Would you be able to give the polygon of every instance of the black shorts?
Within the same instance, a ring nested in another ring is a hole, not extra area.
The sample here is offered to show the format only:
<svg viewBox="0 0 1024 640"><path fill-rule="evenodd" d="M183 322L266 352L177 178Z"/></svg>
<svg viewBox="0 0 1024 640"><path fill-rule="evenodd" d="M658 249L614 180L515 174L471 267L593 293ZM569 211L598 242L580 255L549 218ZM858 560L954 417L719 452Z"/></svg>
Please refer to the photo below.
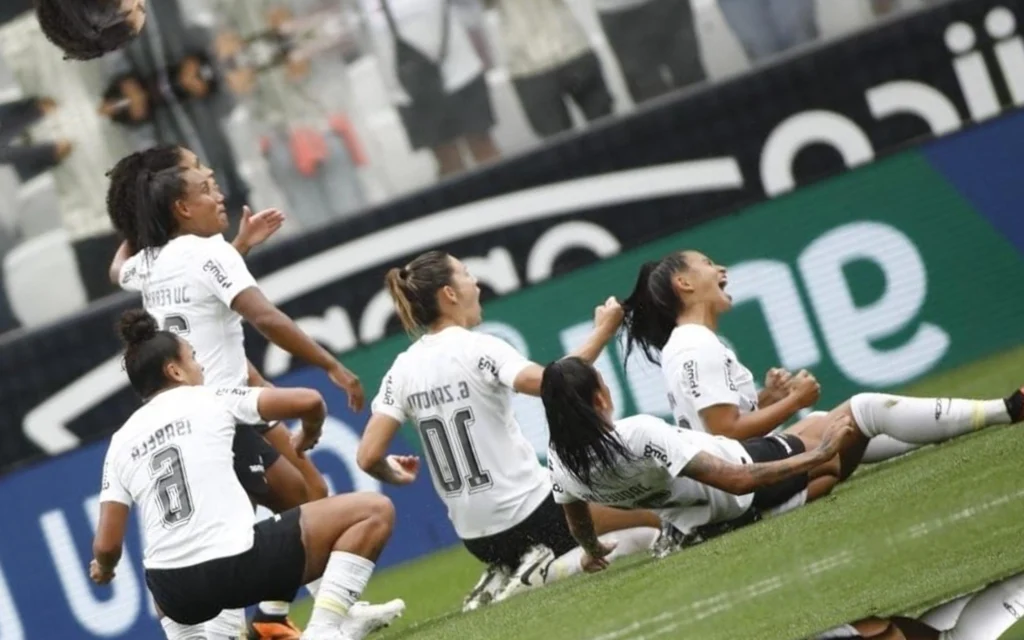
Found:
<svg viewBox="0 0 1024 640"><path fill-rule="evenodd" d="M433 148L446 143L453 142L465 136L485 134L493 128L495 121L488 86L483 73L467 85L435 102L428 104L415 103L405 106L400 106L398 110L411 146L415 150L426 148Z"/></svg>
<svg viewBox="0 0 1024 640"><path fill-rule="evenodd" d="M806 448L802 440L790 434L777 434L762 438L753 438L745 440L741 443L755 463L768 462L783 460L805 452ZM804 473L767 487L754 491L753 507L759 511L765 511L782 505L807 488L809 483L809 475Z"/></svg>
<svg viewBox="0 0 1024 640"><path fill-rule="evenodd" d="M217 616L222 610L243 608L264 601L292 601L302 585L306 557L302 539L299 507L255 524L253 547L242 554L213 560L189 567L174 569L147 569L145 573L147 586L160 610L174 621L186 625L200 624Z"/></svg>
<svg viewBox="0 0 1024 640"><path fill-rule="evenodd" d="M523 555L532 547L539 544L547 546L558 557L579 546L571 534L562 508L555 503L553 496L549 495L541 505L526 519L508 530L490 536L463 540L464 545L473 556L488 565L497 564L513 571L517 568Z"/></svg>
<svg viewBox="0 0 1024 640"><path fill-rule="evenodd" d="M243 488L250 496L259 497L266 495L270 489L265 473L280 457L280 453L257 431L257 427L250 425L238 425L236 429L233 444L234 464L235 472Z"/></svg>

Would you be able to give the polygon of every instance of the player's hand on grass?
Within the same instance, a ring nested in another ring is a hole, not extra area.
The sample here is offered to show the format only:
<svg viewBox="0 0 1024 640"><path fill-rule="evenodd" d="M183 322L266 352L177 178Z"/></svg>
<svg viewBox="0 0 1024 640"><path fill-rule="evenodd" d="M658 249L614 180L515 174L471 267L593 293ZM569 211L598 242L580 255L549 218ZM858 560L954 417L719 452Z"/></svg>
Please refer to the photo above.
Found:
<svg viewBox="0 0 1024 640"><path fill-rule="evenodd" d="M90 564L90 577L97 585L105 585L110 583L115 576L114 568L107 569L101 566L97 560L93 559Z"/></svg>
<svg viewBox="0 0 1024 640"><path fill-rule="evenodd" d="M596 548L585 552L580 562L583 570L588 573L593 573L601 571L609 567L610 562L607 556L611 554L617 546L617 542L603 543L599 541Z"/></svg>
<svg viewBox="0 0 1024 640"><path fill-rule="evenodd" d="M420 467L420 460L418 456L400 455L389 455L386 459L391 472L391 479L393 484L402 485L410 484L416 480Z"/></svg>
<svg viewBox="0 0 1024 640"><path fill-rule="evenodd" d="M828 460L837 455L848 437L855 433L855 425L852 418L847 413L836 417L827 428L817 449L823 460Z"/></svg>
<svg viewBox="0 0 1024 640"><path fill-rule="evenodd" d="M243 209L239 230L235 241L241 244L248 250L260 245L277 232L281 227L284 221L284 213L274 207L255 214L246 205Z"/></svg>
<svg viewBox="0 0 1024 640"><path fill-rule="evenodd" d="M330 379L334 384L346 392L348 399L348 405L350 409L357 412L362 410L365 400L364 391L361 382L357 376L339 363L327 372Z"/></svg>
<svg viewBox="0 0 1024 640"><path fill-rule="evenodd" d="M594 313L594 326L612 335L617 332L623 320L624 312L620 304L614 296L607 299L603 304L596 307Z"/></svg>
<svg viewBox="0 0 1024 640"><path fill-rule="evenodd" d="M805 370L801 370L789 381L789 395L795 398L800 408L806 408L811 407L816 404L820 397L820 385L814 376Z"/></svg>

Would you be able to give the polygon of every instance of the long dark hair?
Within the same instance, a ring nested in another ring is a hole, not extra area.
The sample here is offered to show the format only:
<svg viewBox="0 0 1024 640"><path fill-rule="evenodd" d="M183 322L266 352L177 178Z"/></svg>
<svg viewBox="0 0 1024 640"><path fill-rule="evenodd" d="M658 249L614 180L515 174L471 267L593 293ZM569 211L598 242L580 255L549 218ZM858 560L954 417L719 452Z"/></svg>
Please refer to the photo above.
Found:
<svg viewBox="0 0 1024 640"><path fill-rule="evenodd" d="M37 18L43 33L48 40L64 51L65 59L90 60L122 47L138 35L127 22L120 0L35 0Z"/></svg>
<svg viewBox="0 0 1024 640"><path fill-rule="evenodd" d="M626 336L626 361L634 348L639 347L646 359L655 364L660 364L660 354L676 325L678 315L684 304L672 287L672 279L675 274L687 268L684 252L676 252L660 260L643 263L632 294L622 303Z"/></svg>
<svg viewBox="0 0 1024 640"><path fill-rule="evenodd" d="M635 457L622 441L608 422L594 406L594 398L600 389L598 374L594 368L577 357L567 357L549 364L542 373L541 394L550 433L550 445L566 469L585 485L589 485L593 469L614 469L616 460L621 458L630 459Z"/></svg>
<svg viewBox="0 0 1024 640"><path fill-rule="evenodd" d="M172 333L160 330L155 319L143 309L129 309L123 313L118 324L118 333L126 348L124 359L124 366L132 387L143 400L147 400L167 386L169 383L163 367L169 360L178 361L180 357L180 344L178 338Z"/></svg>
<svg viewBox="0 0 1024 640"><path fill-rule="evenodd" d="M440 250L432 250L418 256L404 267L391 269L386 273L385 282L399 318L406 331L412 336L437 322L441 315L437 294L439 290L451 283L453 275L450 255Z"/></svg>
<svg viewBox="0 0 1024 640"><path fill-rule="evenodd" d="M120 160L108 174L110 181L107 196L108 214L114 227L131 246L134 251L164 246L177 233L178 225L173 211L175 202L186 195L187 183L184 177L185 169L181 167L181 148L174 146L164 145L131 154Z"/></svg>

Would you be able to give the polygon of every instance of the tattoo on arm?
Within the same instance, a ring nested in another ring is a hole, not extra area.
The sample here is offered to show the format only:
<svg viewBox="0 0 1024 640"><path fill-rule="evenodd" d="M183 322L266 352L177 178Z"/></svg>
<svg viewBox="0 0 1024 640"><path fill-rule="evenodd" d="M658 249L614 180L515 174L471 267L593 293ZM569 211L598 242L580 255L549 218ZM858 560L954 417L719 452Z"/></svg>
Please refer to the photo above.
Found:
<svg viewBox="0 0 1024 640"><path fill-rule="evenodd" d="M738 495L748 493L758 488L771 485L808 470L818 464L819 460L812 451L778 461L740 465L731 463L710 454L700 452L686 465L681 474L692 478L704 484Z"/></svg>

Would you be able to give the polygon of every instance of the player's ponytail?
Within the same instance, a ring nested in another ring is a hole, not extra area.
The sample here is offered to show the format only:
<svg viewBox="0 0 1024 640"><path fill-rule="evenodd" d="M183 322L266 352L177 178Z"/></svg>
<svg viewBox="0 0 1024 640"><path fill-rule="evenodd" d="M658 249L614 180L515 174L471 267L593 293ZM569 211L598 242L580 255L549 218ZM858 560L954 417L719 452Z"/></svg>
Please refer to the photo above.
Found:
<svg viewBox="0 0 1024 640"><path fill-rule="evenodd" d="M438 292L444 287L450 284L453 276L451 258L446 252L434 250L419 255L404 267L390 269L385 276L385 282L400 321L407 332L414 336L435 323L441 316Z"/></svg>
<svg viewBox="0 0 1024 640"><path fill-rule="evenodd" d="M129 309L123 313L118 323L118 333L126 348L124 358L124 367L133 388L143 399L148 399L167 386L169 382L165 372L165 364L171 360L177 361L180 357L180 344L176 336L169 332L160 330L156 320L143 309Z"/></svg>
<svg viewBox="0 0 1024 640"><path fill-rule="evenodd" d="M601 388L597 371L578 357L566 357L550 364L544 369L541 385L541 396L549 428L550 446L566 469L586 486L590 483L592 472L596 469L613 469L618 458L632 459L633 455L615 432L612 426L595 406L595 398Z"/></svg>
<svg viewBox="0 0 1024 640"><path fill-rule="evenodd" d="M687 268L683 252L676 252L660 260L647 262L642 266L633 291L623 302L624 318L623 322L626 332L626 360L635 348L639 347L646 359L655 364L659 363L661 350L667 342L676 324L676 318L684 305L672 287L672 276Z"/></svg>
<svg viewBox="0 0 1024 640"><path fill-rule="evenodd" d="M136 175L136 206L135 210L138 239L135 249L140 250L162 247L167 244L177 231L178 225L174 212L175 203L185 196L187 187L181 168L176 165L172 167L156 171L144 168Z"/></svg>
<svg viewBox="0 0 1024 640"><path fill-rule="evenodd" d="M141 230L146 229L148 246L159 246L160 235L168 236L169 232L162 234L152 232L150 221L153 209L149 174L161 173L178 167L182 161L182 149L176 146L165 145L130 154L121 159L106 175L110 180L106 198L107 212L113 226L135 251L141 246ZM161 224L164 228L173 230L173 215L170 223Z"/></svg>

